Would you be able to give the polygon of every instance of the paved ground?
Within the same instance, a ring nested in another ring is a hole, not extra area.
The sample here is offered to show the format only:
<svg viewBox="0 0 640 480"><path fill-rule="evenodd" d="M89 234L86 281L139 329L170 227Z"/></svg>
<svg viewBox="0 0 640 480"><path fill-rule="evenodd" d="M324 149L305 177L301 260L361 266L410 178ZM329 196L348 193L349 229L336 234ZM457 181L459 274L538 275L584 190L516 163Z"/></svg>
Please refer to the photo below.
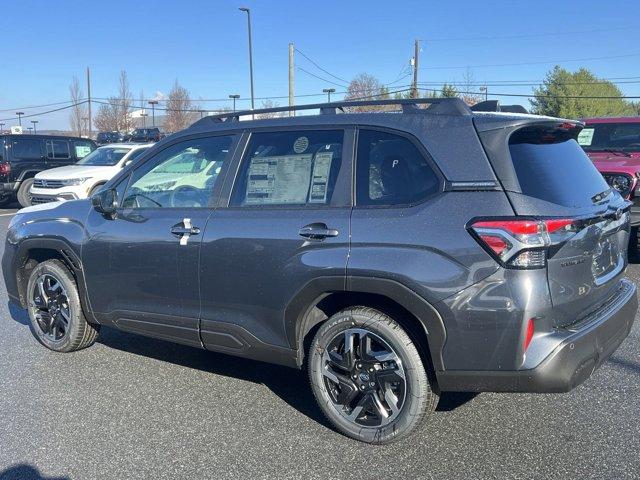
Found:
<svg viewBox="0 0 640 480"><path fill-rule="evenodd" d="M94 347L72 354L55 354L43 348L30 336L25 312L8 309L4 287L0 291L0 479L60 478L81 479L104 478L325 478L595 478L640 478L640 321L617 353L587 382L568 395L489 394L444 396L432 420L422 433L401 444L375 448L348 439L331 430L320 417L302 373L285 368L243 360L105 329ZM640 266L630 266L629 275L640 281ZM4 232L11 216L0 216L0 232Z"/></svg>

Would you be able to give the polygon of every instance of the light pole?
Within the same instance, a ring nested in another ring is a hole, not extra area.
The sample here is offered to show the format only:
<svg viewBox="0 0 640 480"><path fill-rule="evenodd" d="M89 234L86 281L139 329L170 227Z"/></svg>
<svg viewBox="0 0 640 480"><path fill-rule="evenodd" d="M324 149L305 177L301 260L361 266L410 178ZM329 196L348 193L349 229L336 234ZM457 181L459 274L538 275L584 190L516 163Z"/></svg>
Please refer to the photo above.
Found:
<svg viewBox="0 0 640 480"><path fill-rule="evenodd" d="M40 122L37 120L32 120L31 122L33 125L34 134L37 134L37 128L36 124Z"/></svg>
<svg viewBox="0 0 640 480"><path fill-rule="evenodd" d="M143 128L147 127L146 126L146 117L149 115L146 113L141 113L140 117L141 116L143 120Z"/></svg>
<svg viewBox="0 0 640 480"><path fill-rule="evenodd" d="M236 100L240 98L240 95L238 94L231 94L233 95L229 95L228 97L233 100L233 112L237 111L236 110Z"/></svg>
<svg viewBox="0 0 640 480"><path fill-rule="evenodd" d="M0 133L4 132L3 131L3 128L5 124L6 123L0 123Z"/></svg>
<svg viewBox="0 0 640 480"><path fill-rule="evenodd" d="M30 134L32 132L33 128L34 127L27 127L27 128Z"/></svg>
<svg viewBox="0 0 640 480"><path fill-rule="evenodd" d="M479 89L480 92L484 92L485 96L485 101L488 100L488 87L486 86L483 86L479 87Z"/></svg>
<svg viewBox="0 0 640 480"><path fill-rule="evenodd" d="M147 102L151 105L152 109L152 126L155 127L155 105L159 104L157 100L151 100Z"/></svg>
<svg viewBox="0 0 640 480"><path fill-rule="evenodd" d="M23 114L24 116L24 112L16 112L17 117L18 115L19 126L22 126L21 122L21 118Z"/></svg>
<svg viewBox="0 0 640 480"><path fill-rule="evenodd" d="M250 9L246 7L240 7L239 10L247 13L248 29L249 54L250 79L251 104L251 109L254 110L254 95L253 72L252 49L252 39L251 18Z"/></svg>
<svg viewBox="0 0 640 480"><path fill-rule="evenodd" d="M335 92L337 90L334 88L326 88L328 89L323 89L323 92L327 94L327 100L329 104L331 101L331 94Z"/></svg>

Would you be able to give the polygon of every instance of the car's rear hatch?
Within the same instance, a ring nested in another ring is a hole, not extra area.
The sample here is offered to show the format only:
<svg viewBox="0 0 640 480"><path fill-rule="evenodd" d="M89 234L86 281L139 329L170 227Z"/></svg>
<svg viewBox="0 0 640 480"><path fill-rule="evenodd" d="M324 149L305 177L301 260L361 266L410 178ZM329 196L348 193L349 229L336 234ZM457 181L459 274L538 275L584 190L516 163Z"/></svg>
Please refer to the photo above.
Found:
<svg viewBox="0 0 640 480"><path fill-rule="evenodd" d="M559 218L571 220L570 230L563 231L559 241L552 240L547 252L547 273L551 299L555 308L554 319L555 326L565 326L575 323L607 301L616 291L627 264L627 249L629 237L628 203L615 191L611 189L575 140L582 125L576 122L538 120L528 116L525 121L497 129L478 130L489 157L515 211L518 216L537 218Z"/></svg>

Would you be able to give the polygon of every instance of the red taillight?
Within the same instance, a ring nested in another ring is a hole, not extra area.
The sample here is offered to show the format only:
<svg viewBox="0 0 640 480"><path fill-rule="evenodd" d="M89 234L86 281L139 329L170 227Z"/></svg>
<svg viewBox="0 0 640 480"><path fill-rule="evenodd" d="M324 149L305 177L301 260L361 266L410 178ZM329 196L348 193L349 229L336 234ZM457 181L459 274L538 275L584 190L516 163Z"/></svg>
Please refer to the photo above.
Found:
<svg viewBox="0 0 640 480"><path fill-rule="evenodd" d="M550 219L491 219L475 221L470 228L477 236L482 245L488 249L502 262L507 266L518 268L538 268L546 266L546 248L565 241L577 232L577 225L575 219L565 218L554 218Z"/></svg>
<svg viewBox="0 0 640 480"><path fill-rule="evenodd" d="M10 164L6 162L2 162L1 164L0 162L0 175L6 175L10 173L11 169L11 168Z"/></svg>
<svg viewBox="0 0 640 480"><path fill-rule="evenodd" d="M524 343L524 348L523 352L527 350L532 340L534 333L534 319L532 318L528 320L528 321L526 333Z"/></svg>

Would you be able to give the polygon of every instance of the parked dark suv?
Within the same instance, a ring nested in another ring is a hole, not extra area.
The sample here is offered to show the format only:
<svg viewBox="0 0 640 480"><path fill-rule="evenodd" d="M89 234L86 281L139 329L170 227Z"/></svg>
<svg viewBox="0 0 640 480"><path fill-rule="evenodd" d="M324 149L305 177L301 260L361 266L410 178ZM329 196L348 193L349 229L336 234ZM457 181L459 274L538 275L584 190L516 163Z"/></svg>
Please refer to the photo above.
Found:
<svg viewBox="0 0 640 480"><path fill-rule="evenodd" d="M113 178L93 198L22 210L10 223L2 265L9 297L28 309L34 336L51 350L67 352L90 346L103 325L201 348L308 370L311 386L322 411L338 430L363 442L386 443L407 436L430 414L441 391L566 392L582 382L614 352L630 331L637 307L636 286L624 278L629 227L629 204L605 182L576 141L582 123L528 115L471 111L459 98L360 102L295 107L321 109L320 115L237 122L246 112L203 118L188 129L156 144ZM338 113L338 108L400 104L402 113Z"/></svg>
<svg viewBox="0 0 640 480"><path fill-rule="evenodd" d="M157 127L151 128L141 128L134 130L129 139L129 141L134 142L140 142L144 143L151 142L155 142L159 141L162 137L161 133Z"/></svg>
<svg viewBox="0 0 640 480"><path fill-rule="evenodd" d="M119 143L124 141L124 135L117 131L111 131L109 132L99 132L96 137L96 143L99 145L103 145L113 143Z"/></svg>
<svg viewBox="0 0 640 480"><path fill-rule="evenodd" d="M17 199L22 207L31 205L29 193L35 175L43 170L73 164L97 148L96 144L92 140L74 137L39 135L9 134L11 135L0 135L0 206L5 205Z"/></svg>

